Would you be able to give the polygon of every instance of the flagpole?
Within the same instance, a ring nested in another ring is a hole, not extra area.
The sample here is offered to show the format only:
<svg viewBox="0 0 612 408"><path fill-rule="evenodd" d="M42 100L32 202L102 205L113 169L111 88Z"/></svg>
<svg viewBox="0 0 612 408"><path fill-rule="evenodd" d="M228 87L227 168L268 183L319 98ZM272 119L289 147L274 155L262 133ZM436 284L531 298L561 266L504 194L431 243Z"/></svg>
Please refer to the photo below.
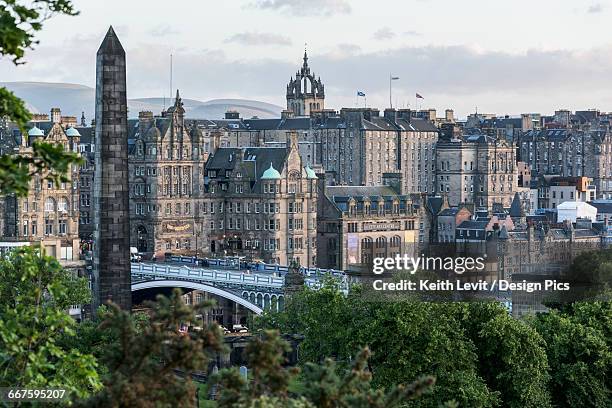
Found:
<svg viewBox="0 0 612 408"><path fill-rule="evenodd" d="M389 98L390 108L392 108L392 75L390 72L389 77Z"/></svg>

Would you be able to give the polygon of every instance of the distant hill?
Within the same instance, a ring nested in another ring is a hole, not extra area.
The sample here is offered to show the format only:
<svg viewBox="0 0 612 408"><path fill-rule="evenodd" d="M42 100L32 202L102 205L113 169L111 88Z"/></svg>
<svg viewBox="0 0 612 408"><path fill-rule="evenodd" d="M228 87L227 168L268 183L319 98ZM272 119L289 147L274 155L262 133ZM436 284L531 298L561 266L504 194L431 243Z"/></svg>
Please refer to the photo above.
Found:
<svg viewBox="0 0 612 408"><path fill-rule="evenodd" d="M52 107L59 107L64 115L81 117L81 112L85 112L88 123L94 116L94 107L95 89L83 85L64 83L25 82L0 82L0 87L6 87L19 97L26 101L28 108L34 113L48 113ZM202 101L190 99L183 99L187 117L195 119L222 119L227 110L237 110L243 118L250 118L254 116L261 118L272 118L279 117L283 107L272 104L258 101L242 99L215 99L207 101ZM158 115L164 107L168 107L174 100L166 97L164 105L164 98L154 97L150 98L128 99L129 117L136 117L141 110L149 110Z"/></svg>

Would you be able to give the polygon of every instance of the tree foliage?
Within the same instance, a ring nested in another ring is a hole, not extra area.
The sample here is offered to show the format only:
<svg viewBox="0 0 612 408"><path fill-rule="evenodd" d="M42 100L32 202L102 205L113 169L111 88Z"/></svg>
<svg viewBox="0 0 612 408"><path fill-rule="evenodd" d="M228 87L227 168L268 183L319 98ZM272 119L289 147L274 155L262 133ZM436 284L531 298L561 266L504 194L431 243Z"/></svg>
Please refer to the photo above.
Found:
<svg viewBox="0 0 612 408"><path fill-rule="evenodd" d="M32 48L36 43L35 34L42 29L44 21L56 14L77 15L70 0L34 0L30 1L12 0L0 0L0 56L10 57L15 64L21 64L26 50ZM32 145L32 155L25 156L7 155L0 156L0 194L15 194L19 196L26 196L32 177L37 174L57 183L68 181L67 176L71 165L77 165L81 163L78 154L64 151L61 147L47 143L37 142ZM5 118L17 125L21 131L25 132L26 126L31 117L23 101L5 88L0 88L0 118Z"/></svg>
<svg viewBox="0 0 612 408"><path fill-rule="evenodd" d="M551 382L550 387L554 405L560 407L610 407L612 399L612 304L608 302L577 302L561 310L552 310L548 313L540 314L530 321L547 344L546 350L550 367Z"/></svg>
<svg viewBox="0 0 612 408"><path fill-rule="evenodd" d="M0 342L0 386L8 386L25 388L48 387L57 387L66 389L73 397L85 397L102 387L97 372L97 363L93 356L75 349L63 347L57 340L63 336L74 337L76 322L68 315L67 310L71 305L88 303L90 299L90 293L85 279L74 277L62 268L56 259L42 255L39 250L29 247L25 247L13 251L8 257L0 259Z"/></svg>
<svg viewBox="0 0 612 408"><path fill-rule="evenodd" d="M335 407L368 408L389 408L401 406L408 401L413 400L430 390L434 383L433 377L422 377L408 385L394 385L388 389L376 388L371 384L372 377L367 365L370 354L368 349L361 350L350 370L340 369L333 360L327 359L323 364L307 363L301 373L299 369L284 367L285 361L284 352L288 351L289 345L281 339L277 331L267 330L248 344L246 351L247 358L252 375L247 381L235 368L222 370L214 380L220 389L218 404L220 408L291 407L312 407L331 408ZM296 388L290 386L294 379L299 384Z"/></svg>
<svg viewBox="0 0 612 408"><path fill-rule="evenodd" d="M300 347L301 364L324 361L328 357L333 357L342 367L350 364L351 356L367 345L373 353L368 363L375 387L387 387L423 375L433 375L437 380L433 392L410 404L416 406L434 407L446 401L455 400L460 406L485 407L502 405L507 406L545 407L550 405L547 383L549 379L545 340L525 322L511 318L503 307L495 303L426 302L413 298L388 300L375 302L363 296L359 288L354 289L346 297L331 284L317 291L306 289L287 300L285 311L281 313L267 313L256 322L262 327L273 327L285 332L302 334L305 338Z"/></svg>
<svg viewBox="0 0 612 408"><path fill-rule="evenodd" d="M111 339L100 359L108 371L103 379L104 389L93 397L79 404L90 407L119 407L188 406L194 404L196 387L190 377L191 372L202 370L206 371L210 353L222 351L222 333L217 325L204 328L200 332L184 333L178 329L184 324L199 322L195 316L211 305L205 302L194 307L186 305L181 298L181 291L177 288L170 298L158 296L157 301L146 304L151 308L148 324L139 323L130 312L121 310L117 305L111 304L106 312L103 312L98 330ZM183 372L184 376L177 376L177 370Z"/></svg>
<svg viewBox="0 0 612 408"><path fill-rule="evenodd" d="M0 55L5 56L9 56L15 64L21 63L27 49L30 49L39 42L35 39L35 34L43 28L43 23L54 14L77 15L78 13L74 8L70 0L33 0L29 1L13 0L2 0L0 3Z"/></svg>

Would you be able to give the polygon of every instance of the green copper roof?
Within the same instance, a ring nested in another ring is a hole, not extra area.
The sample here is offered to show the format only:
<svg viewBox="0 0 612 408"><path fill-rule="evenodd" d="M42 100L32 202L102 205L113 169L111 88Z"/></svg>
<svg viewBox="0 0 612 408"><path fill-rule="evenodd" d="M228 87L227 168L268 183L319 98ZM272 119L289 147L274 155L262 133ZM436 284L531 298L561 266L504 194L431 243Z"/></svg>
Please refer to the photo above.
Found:
<svg viewBox="0 0 612 408"><path fill-rule="evenodd" d="M37 127L35 126L28 131L28 136L34 136L32 137L40 136L44 136L44 132L40 129Z"/></svg>
<svg viewBox="0 0 612 408"><path fill-rule="evenodd" d="M318 178L313 170L308 166L305 167L306 174L308 179L318 179Z"/></svg>
<svg viewBox="0 0 612 408"><path fill-rule="evenodd" d="M272 163L270 163L270 167L264 172L261 178L262 180L267 179L265 180L276 179L281 179L281 174L273 167Z"/></svg>
<svg viewBox="0 0 612 408"><path fill-rule="evenodd" d="M77 129L76 129L73 127L69 127L66 131L66 136L73 137L79 137L81 136Z"/></svg>

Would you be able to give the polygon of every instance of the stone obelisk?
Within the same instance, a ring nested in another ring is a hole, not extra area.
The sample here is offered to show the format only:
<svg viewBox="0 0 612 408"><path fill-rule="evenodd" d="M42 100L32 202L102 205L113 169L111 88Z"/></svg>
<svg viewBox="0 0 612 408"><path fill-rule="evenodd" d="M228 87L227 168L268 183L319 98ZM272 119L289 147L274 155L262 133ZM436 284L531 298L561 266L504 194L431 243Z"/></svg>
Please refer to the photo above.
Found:
<svg viewBox="0 0 612 408"><path fill-rule="evenodd" d="M96 67L95 136L94 215L93 302L94 309L110 300L125 310L131 310L130 242L129 213L127 105L126 86L126 54L112 27L110 27L97 53Z"/></svg>

